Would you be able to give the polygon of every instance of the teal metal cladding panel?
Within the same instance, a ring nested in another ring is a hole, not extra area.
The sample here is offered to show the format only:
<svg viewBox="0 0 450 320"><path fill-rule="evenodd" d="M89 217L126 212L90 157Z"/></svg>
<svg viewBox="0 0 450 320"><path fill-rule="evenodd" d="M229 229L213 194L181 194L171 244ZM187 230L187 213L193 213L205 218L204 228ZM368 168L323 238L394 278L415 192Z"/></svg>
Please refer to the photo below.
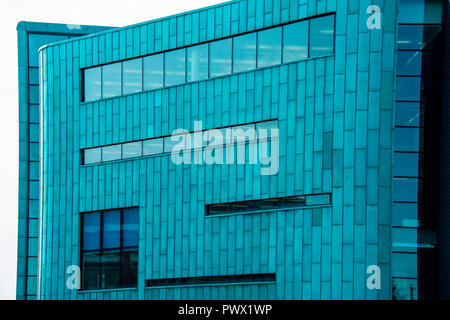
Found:
<svg viewBox="0 0 450 320"><path fill-rule="evenodd" d="M18 22L17 29L18 34L19 94L19 201L18 245L17 284L16 295L17 299L35 299L37 294L37 287L39 220L39 132L39 124L40 120L39 109L39 82L38 47L43 44L104 30L107 27L83 26L71 26L63 24L52 24L29 22Z"/></svg>
<svg viewBox="0 0 450 320"><path fill-rule="evenodd" d="M44 299L108 299L129 297L143 299L387 299L391 297L390 281L390 243L392 122L394 72L396 1L305 1L262 1L237 1L155 21L118 29L47 47L41 51L43 74L43 142L42 193L43 232L41 258L40 296ZM324 57L183 85L88 103L80 103L80 68L116 61L236 34L329 12L336 12L335 54ZM258 165L176 165L165 155L86 166L80 166L80 149L171 134L177 127L192 130L194 120L202 120L205 129L246 123L278 118L280 133L280 170L276 176L260 176ZM130 206L140 207L138 284L136 290L109 290L86 292L67 289L65 269L70 265L78 265L80 253L80 212ZM332 192L332 206L256 214L215 217L205 217L205 204L318 193ZM145 288L145 280L149 279L243 274L276 273L276 284L266 284L165 288ZM372 4L378 4L384 13L382 30L368 30L366 8ZM381 290L369 290L366 286L366 267L378 264L381 268Z"/></svg>

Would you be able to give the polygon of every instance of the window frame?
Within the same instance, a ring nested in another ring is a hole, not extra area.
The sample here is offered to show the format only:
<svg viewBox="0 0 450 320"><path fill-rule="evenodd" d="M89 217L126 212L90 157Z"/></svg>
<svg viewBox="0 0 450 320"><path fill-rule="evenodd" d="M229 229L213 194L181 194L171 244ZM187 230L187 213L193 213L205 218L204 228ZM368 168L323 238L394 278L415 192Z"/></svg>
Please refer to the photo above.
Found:
<svg viewBox="0 0 450 320"><path fill-rule="evenodd" d="M79 213L80 221L79 236L80 250L79 248L80 274L80 291L105 290L109 290L129 288L137 288L138 282L137 277L138 269L136 269L136 285L122 285L122 257L125 252L130 252L135 253L139 262L139 223L140 207L124 207L126 208L121 208L91 211ZM84 276L85 272L84 267L84 254L97 254L99 257L99 261L100 267L99 274L103 274L103 267L101 258L104 254L113 253L118 252L120 258L119 261L119 286L103 287L101 282L99 283L99 287L93 288L90 287L86 288L84 282ZM119 247L115 248L111 248L103 249L104 224L104 214L113 211L120 211L120 234ZM84 250L84 227L85 215L93 214L98 212L100 217L99 228L99 249ZM132 246L124 247L123 242L123 229L124 213L128 210L137 210L138 221L137 224L138 228L136 236L137 238L137 246Z"/></svg>

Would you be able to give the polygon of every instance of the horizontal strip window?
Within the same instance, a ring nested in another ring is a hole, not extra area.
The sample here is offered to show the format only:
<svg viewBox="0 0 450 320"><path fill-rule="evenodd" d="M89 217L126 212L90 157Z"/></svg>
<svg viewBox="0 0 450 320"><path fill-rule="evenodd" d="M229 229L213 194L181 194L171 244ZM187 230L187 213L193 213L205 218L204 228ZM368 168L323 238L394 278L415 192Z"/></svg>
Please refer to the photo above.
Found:
<svg viewBox="0 0 450 320"><path fill-rule="evenodd" d="M320 194L288 197L256 200L244 201L228 203L206 205L206 209L207 215L215 215L241 213L259 211L276 211L276 210L301 208L311 206L322 206L331 204L331 196L330 192L325 194Z"/></svg>
<svg viewBox="0 0 450 320"><path fill-rule="evenodd" d="M165 136L163 137L155 138L105 146L86 149L82 150L83 157L82 164L93 164L133 158L171 153L174 146L176 146L179 142L171 140L173 136ZM251 132L247 130L253 130L257 133L262 129L268 130L267 138L270 139L271 129L277 129L278 124L278 120L270 120L231 127L225 127L217 129L205 130L193 133L180 134L176 136L190 135L191 139L185 139L185 141L189 140L193 142L192 147L185 146L183 150L196 149L201 149L208 146L212 146L217 143L215 137L212 136L212 132L217 130L221 131L224 140L227 133L230 129L234 139L239 143L238 133L242 129L244 133ZM257 135L252 137L250 134L243 137L249 141L257 141ZM201 141L199 147L196 146L196 136L199 132ZM209 137L210 132L212 137ZM223 143L225 146L225 139ZM208 140L212 142L207 143ZM261 141L261 136L259 140Z"/></svg>
<svg viewBox="0 0 450 320"><path fill-rule="evenodd" d="M134 59L84 69L83 76L84 89L83 98L85 102L155 89L222 76L303 60L309 58L334 54L335 15L331 14L299 21L227 38Z"/></svg>
<svg viewBox="0 0 450 320"><path fill-rule="evenodd" d="M275 283L276 277L276 273L265 273L263 274L253 274L235 275L217 276L195 277L178 278L158 279L146 280L146 287L158 287L181 286L205 285L234 284L243 284L259 282Z"/></svg>

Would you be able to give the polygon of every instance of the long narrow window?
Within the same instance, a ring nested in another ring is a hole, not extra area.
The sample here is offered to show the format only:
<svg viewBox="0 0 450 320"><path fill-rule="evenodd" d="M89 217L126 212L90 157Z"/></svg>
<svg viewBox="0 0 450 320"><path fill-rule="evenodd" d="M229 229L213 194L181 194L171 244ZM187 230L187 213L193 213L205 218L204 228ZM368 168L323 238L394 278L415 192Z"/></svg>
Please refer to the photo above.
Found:
<svg viewBox="0 0 450 320"><path fill-rule="evenodd" d="M235 36L190 46L183 48L97 67L93 67L84 69L84 94L83 101L90 101L138 92L145 90L150 90L218 77L265 67L275 66L284 63L300 61L309 57L317 57L332 54L334 50L335 14L330 14L324 16L316 17Z"/></svg>
<svg viewBox="0 0 450 320"><path fill-rule="evenodd" d="M85 213L81 215L82 219L82 229L81 233L82 237L81 263L82 267L82 289L100 289L126 287L133 287L137 285L138 233L138 208L130 208L128 209L122 209Z"/></svg>
<svg viewBox="0 0 450 320"><path fill-rule="evenodd" d="M292 209L313 206L322 206L331 204L331 194L327 193L328 194L322 194L299 196L276 198L257 200L243 201L228 203L212 204L206 205L206 209L207 215L229 214L250 212L265 211L265 210L272 211L287 209Z"/></svg>

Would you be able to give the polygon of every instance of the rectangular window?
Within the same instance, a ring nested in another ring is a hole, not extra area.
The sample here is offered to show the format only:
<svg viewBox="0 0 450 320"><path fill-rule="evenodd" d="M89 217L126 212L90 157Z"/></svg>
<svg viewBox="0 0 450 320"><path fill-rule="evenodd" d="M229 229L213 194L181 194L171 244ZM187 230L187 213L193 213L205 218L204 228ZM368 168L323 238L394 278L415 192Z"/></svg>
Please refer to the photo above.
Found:
<svg viewBox="0 0 450 320"><path fill-rule="evenodd" d="M232 46L232 39L226 39L222 40L216 41L210 43L210 73L211 77L221 76L224 75L231 74Z"/></svg>
<svg viewBox="0 0 450 320"><path fill-rule="evenodd" d="M418 194L419 180L416 178L393 178L394 201L403 202L418 202Z"/></svg>
<svg viewBox="0 0 450 320"><path fill-rule="evenodd" d="M420 126L422 122L421 117L422 119L422 107L420 102L396 102L395 111L395 126Z"/></svg>
<svg viewBox="0 0 450 320"><path fill-rule="evenodd" d="M148 56L143 59L144 77L144 90L149 90L163 87L163 76L164 54L155 54L157 55Z"/></svg>
<svg viewBox="0 0 450 320"><path fill-rule="evenodd" d="M397 77L396 81L397 85L396 94L396 99L403 101L421 101L421 77Z"/></svg>
<svg viewBox="0 0 450 320"><path fill-rule="evenodd" d="M84 93L85 101L91 101L101 99L102 95L101 92L102 88L101 71L101 67L95 67L97 68L84 69Z"/></svg>
<svg viewBox="0 0 450 320"><path fill-rule="evenodd" d="M441 26L408 25L398 25L398 49L422 50L431 49L442 49L442 40L438 38L442 36L441 30Z"/></svg>
<svg viewBox="0 0 450 320"><path fill-rule="evenodd" d="M310 20L310 43L309 56L311 57L328 55L334 52L334 34L335 24L334 19L335 19L334 15L325 16L313 19Z"/></svg>
<svg viewBox="0 0 450 320"><path fill-rule="evenodd" d="M303 21L294 23L287 25L283 27L283 62L286 63L306 58L308 57L308 43L309 21Z"/></svg>
<svg viewBox="0 0 450 320"><path fill-rule="evenodd" d="M276 275L271 273L266 274L253 274L233 275L213 276L195 277L175 278L157 279L147 280L146 285L147 287L174 286L201 285L226 284L252 283L257 282L263 282L274 283L276 280Z"/></svg>
<svg viewBox="0 0 450 320"><path fill-rule="evenodd" d="M392 252L392 277L411 278L417 278L417 255L410 253L406 253Z"/></svg>
<svg viewBox="0 0 450 320"><path fill-rule="evenodd" d="M239 72L251 70L256 68L256 38L257 32L244 35L233 38L233 72Z"/></svg>
<svg viewBox="0 0 450 320"><path fill-rule="evenodd" d="M400 0L400 5L398 21L400 23L435 23L440 24L442 21L442 1L438 0Z"/></svg>
<svg viewBox="0 0 450 320"><path fill-rule="evenodd" d="M281 48L282 28L280 27L265 30L258 33L258 67L264 67L276 65L281 64Z"/></svg>
<svg viewBox="0 0 450 320"><path fill-rule="evenodd" d="M419 177L419 153L403 153L395 152L393 161L394 165L393 172L394 176L401 177Z"/></svg>
<svg viewBox="0 0 450 320"><path fill-rule="evenodd" d="M102 161L110 161L117 160L121 159L122 155L121 154L121 149L122 145L112 145L110 146L102 147Z"/></svg>
<svg viewBox="0 0 450 320"><path fill-rule="evenodd" d="M186 64L186 52L186 49L176 50L165 53L165 86L170 86L180 84L186 82L185 72Z"/></svg>
<svg viewBox="0 0 450 320"><path fill-rule="evenodd" d="M394 135L395 135L394 148L397 151L408 151L419 152L420 142L420 128L396 127Z"/></svg>
<svg viewBox="0 0 450 320"><path fill-rule="evenodd" d="M143 142L143 155L151 155L163 153L163 138L159 138L161 139L155 139L147 140Z"/></svg>
<svg viewBox="0 0 450 320"><path fill-rule="evenodd" d="M121 95L122 93L121 86L122 88L122 63L116 63L112 64L106 65L102 67L102 97L105 98Z"/></svg>
<svg viewBox="0 0 450 320"><path fill-rule="evenodd" d="M82 248L81 252L82 278L82 289L102 289L126 287L133 287L137 286L138 244L138 208L129 208L94 212L82 214Z"/></svg>
<svg viewBox="0 0 450 320"><path fill-rule="evenodd" d="M312 195L288 197L258 200L242 201L230 203L212 204L206 206L207 215L211 215L226 214L248 212L266 210L276 210L293 208L292 209L308 206L322 206L331 204L331 194L322 194L318 195Z"/></svg>
<svg viewBox="0 0 450 320"><path fill-rule="evenodd" d="M135 59L123 62L123 94L127 94L142 91L142 59Z"/></svg>
<svg viewBox="0 0 450 320"><path fill-rule="evenodd" d="M209 44L204 44L202 45L195 46L187 48L187 75L188 81L196 81L203 80L208 78L208 74L209 56L208 58Z"/></svg>
<svg viewBox="0 0 450 320"><path fill-rule="evenodd" d="M392 222L393 226L408 227L419 227L418 216L418 207L417 203L394 203L393 205Z"/></svg>
<svg viewBox="0 0 450 320"><path fill-rule="evenodd" d="M134 142L123 144L122 157L123 159L128 158L138 157L142 156L142 142L140 141L136 142Z"/></svg>
<svg viewBox="0 0 450 320"><path fill-rule="evenodd" d="M84 155L84 163L87 164L97 163L101 162L101 148L92 148L94 149L89 149L85 150Z"/></svg>

